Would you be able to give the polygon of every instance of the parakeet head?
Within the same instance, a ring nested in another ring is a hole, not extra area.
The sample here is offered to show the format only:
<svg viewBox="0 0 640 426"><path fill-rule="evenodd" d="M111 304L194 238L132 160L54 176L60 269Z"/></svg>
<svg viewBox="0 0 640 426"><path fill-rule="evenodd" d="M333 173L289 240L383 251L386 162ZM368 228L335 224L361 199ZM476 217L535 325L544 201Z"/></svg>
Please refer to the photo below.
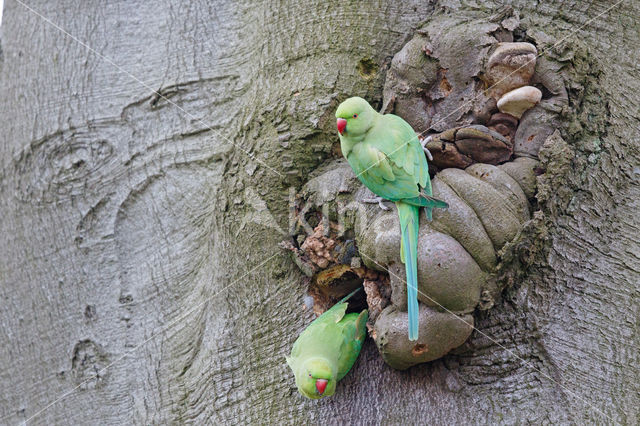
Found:
<svg viewBox="0 0 640 426"><path fill-rule="evenodd" d="M338 131L342 136L355 137L360 136L367 132L371 127L376 113L365 99L358 97L351 97L340 104L336 112L337 124Z"/></svg>
<svg viewBox="0 0 640 426"><path fill-rule="evenodd" d="M313 399L318 399L324 397L333 395L335 391L337 380L336 374L327 360L323 358L310 358L304 362L296 374L296 383L299 390L304 396Z"/></svg>

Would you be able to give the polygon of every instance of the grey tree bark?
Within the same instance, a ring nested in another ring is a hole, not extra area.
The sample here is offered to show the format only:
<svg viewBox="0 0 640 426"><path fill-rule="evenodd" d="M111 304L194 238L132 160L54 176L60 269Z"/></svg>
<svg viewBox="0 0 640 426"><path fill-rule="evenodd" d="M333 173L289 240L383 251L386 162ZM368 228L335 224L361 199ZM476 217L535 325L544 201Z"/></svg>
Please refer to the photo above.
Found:
<svg viewBox="0 0 640 426"><path fill-rule="evenodd" d="M66 424L229 423L380 423L483 424L559 423L638 424L640 401L639 359L640 207L640 81L637 77L640 3L626 0L581 29L567 43L582 54L572 61L586 83L570 88L572 123L566 133L567 146L549 157L535 230L537 249L494 309L476 315L476 327L500 342L500 346L475 333L461 351L432 363L397 372L385 365L370 340L354 368L331 399L309 402L298 395L284 358L299 331L314 317L304 306L300 271L278 246L288 230L290 188L299 189L313 170L335 157L334 108L349 94L380 102L388 62L424 21L458 13L473 19L488 17L502 6L502 1L383 2L232 2L29 2L7 0L0 32L0 212L0 423ZM510 2L533 32L538 27L559 39L616 3L568 1L520 2Z"/></svg>

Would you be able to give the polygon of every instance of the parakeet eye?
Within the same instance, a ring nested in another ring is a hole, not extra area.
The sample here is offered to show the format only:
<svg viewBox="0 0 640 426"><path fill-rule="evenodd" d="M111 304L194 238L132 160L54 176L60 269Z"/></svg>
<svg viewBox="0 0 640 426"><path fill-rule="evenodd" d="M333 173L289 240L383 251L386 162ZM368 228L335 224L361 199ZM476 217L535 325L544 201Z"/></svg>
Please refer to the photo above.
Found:
<svg viewBox="0 0 640 426"><path fill-rule="evenodd" d="M308 375L311 379L312 375L310 372Z"/></svg>
<svg viewBox="0 0 640 426"><path fill-rule="evenodd" d="M358 116L358 114L353 114L353 118L357 118Z"/></svg>

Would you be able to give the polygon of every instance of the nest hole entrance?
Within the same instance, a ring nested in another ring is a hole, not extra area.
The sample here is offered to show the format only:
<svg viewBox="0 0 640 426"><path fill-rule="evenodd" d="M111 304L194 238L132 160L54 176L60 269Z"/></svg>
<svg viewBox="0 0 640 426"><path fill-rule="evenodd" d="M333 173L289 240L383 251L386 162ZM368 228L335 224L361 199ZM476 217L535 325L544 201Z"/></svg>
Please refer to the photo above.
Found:
<svg viewBox="0 0 640 426"><path fill-rule="evenodd" d="M328 309L351 292L363 286L364 278L350 267L351 266L339 264L320 271L312 277L308 292L314 302L313 307L315 314L320 314ZM366 295L364 291L359 291L350 298L347 312L359 312L367 308Z"/></svg>

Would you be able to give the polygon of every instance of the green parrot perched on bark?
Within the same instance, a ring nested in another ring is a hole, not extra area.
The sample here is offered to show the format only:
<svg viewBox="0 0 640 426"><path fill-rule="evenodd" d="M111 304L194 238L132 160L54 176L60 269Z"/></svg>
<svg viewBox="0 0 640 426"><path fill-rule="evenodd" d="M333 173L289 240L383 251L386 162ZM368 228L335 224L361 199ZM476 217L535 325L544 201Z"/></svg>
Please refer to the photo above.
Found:
<svg viewBox="0 0 640 426"><path fill-rule="evenodd" d="M366 323L368 319L368 313L366 309L359 313L346 313L347 301L358 289L348 295L312 322L300 335L293 346L290 357L286 357L286 361L293 371L296 379L296 384L301 394L312 399L317 399L333 395L335 391L337 382L345 376L354 364L359 354L366 335Z"/></svg>
<svg viewBox="0 0 640 426"><path fill-rule="evenodd" d="M430 156L427 150L421 146L419 139L410 125L401 118L392 114L383 115L375 111L366 100L359 97L352 97L340 104L336 112L337 123L342 153L357 176L378 198L369 201L377 202L382 209L387 209L382 203L383 199L395 202L398 212L401 231L401 259L406 269L408 304L408 340L418 340L417 264L417 247L419 224L419 207L426 207L427 218L431 221L433 208L447 208L448 204L432 197L432 190L425 152Z"/></svg>

